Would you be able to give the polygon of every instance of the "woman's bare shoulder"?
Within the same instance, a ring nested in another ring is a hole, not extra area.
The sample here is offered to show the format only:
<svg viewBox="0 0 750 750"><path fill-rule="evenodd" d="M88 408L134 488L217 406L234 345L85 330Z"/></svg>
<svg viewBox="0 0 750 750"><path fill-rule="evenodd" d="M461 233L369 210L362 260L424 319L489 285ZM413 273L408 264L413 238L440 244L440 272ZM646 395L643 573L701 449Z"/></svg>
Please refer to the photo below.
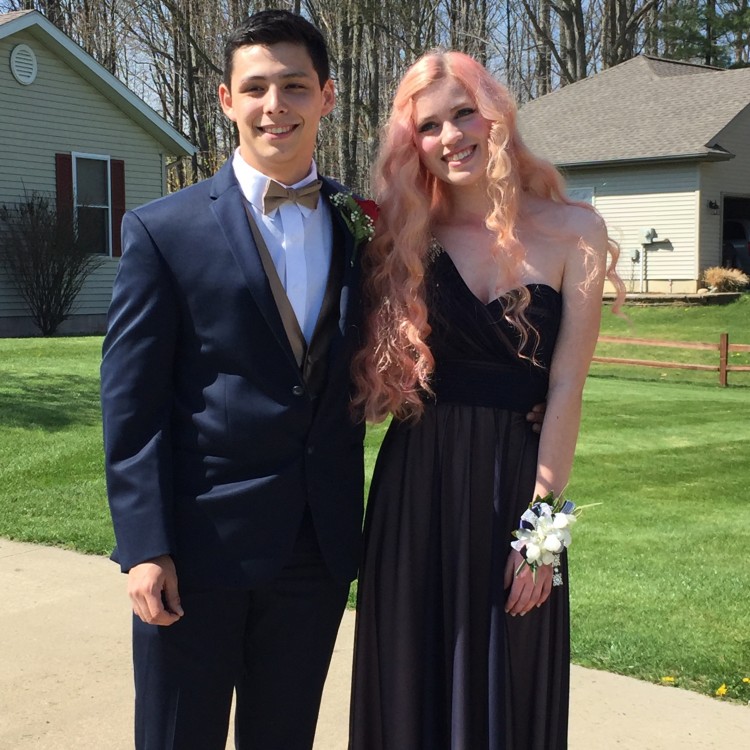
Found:
<svg viewBox="0 0 750 750"><path fill-rule="evenodd" d="M583 245L590 250L606 254L609 242L606 224L600 214L592 207L573 204L557 203L550 217L555 219L561 233L572 238L577 246Z"/></svg>
<svg viewBox="0 0 750 750"><path fill-rule="evenodd" d="M596 250L606 250L608 241L606 225L598 212L591 206L565 203L535 196L528 196L524 203L524 211L531 223L543 232L557 236L561 245L575 248L582 242L587 246Z"/></svg>

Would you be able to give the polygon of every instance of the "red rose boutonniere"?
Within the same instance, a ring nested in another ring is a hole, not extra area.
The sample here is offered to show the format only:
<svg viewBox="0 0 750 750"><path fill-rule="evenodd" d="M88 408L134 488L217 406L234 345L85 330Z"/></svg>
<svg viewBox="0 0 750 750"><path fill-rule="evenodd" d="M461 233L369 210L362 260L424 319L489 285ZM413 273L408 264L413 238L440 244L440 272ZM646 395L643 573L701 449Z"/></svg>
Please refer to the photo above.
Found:
<svg viewBox="0 0 750 750"><path fill-rule="evenodd" d="M379 206L374 200L355 198L354 200L365 214L366 216L370 218L374 225L379 216Z"/></svg>

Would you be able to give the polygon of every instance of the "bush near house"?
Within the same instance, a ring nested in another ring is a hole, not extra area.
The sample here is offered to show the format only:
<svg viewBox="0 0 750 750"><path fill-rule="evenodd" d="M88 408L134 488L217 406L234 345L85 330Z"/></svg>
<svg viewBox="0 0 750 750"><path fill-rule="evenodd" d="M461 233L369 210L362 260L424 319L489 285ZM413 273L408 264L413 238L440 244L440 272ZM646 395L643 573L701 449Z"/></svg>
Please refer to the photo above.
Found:
<svg viewBox="0 0 750 750"><path fill-rule="evenodd" d="M86 279L101 264L101 257L87 251L87 246L79 234L71 212L58 211L53 205L51 198L40 192L25 193L22 200L15 204L0 206L0 232L2 239L0 262L6 267L10 280L24 300L35 324L44 336L53 335L61 323L70 316L76 299Z"/></svg>
<svg viewBox="0 0 750 750"><path fill-rule="evenodd" d="M706 286L718 292L729 292L742 291L750 285L750 277L738 268L711 267L704 270L702 276L702 280Z"/></svg>

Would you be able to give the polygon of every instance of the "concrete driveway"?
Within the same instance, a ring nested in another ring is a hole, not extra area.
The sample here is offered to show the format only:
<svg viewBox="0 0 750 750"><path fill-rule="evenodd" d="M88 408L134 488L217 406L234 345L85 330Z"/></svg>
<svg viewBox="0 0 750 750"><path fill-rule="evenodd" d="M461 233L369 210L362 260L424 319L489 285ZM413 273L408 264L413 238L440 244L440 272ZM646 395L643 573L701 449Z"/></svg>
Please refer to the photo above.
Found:
<svg viewBox="0 0 750 750"><path fill-rule="evenodd" d="M132 688L129 635L130 619L124 579L115 565L104 558L0 539L0 750L118 750L132 747ZM654 685L617 675L574 667L572 675L570 750L689 750L750 747L750 708L669 687ZM326 687L314 750L346 750L349 682L353 637L354 613L345 613Z"/></svg>

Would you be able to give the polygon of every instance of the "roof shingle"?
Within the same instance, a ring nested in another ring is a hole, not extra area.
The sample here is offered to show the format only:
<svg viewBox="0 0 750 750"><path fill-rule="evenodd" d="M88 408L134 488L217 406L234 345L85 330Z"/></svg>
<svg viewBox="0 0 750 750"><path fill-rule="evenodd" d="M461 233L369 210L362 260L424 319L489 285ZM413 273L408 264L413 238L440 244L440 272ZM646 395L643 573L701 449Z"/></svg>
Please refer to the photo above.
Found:
<svg viewBox="0 0 750 750"><path fill-rule="evenodd" d="M667 60L642 55L528 103L520 109L519 126L524 139L534 152L560 166L570 166L616 161L636 161L652 159L703 158L728 158L728 154L716 140L723 128L750 104L750 68L727 70Z"/></svg>
<svg viewBox="0 0 750 750"><path fill-rule="evenodd" d="M34 11L30 10L23 10L19 11L14 11L2 14L0 14L0 25L8 22Z"/></svg>

